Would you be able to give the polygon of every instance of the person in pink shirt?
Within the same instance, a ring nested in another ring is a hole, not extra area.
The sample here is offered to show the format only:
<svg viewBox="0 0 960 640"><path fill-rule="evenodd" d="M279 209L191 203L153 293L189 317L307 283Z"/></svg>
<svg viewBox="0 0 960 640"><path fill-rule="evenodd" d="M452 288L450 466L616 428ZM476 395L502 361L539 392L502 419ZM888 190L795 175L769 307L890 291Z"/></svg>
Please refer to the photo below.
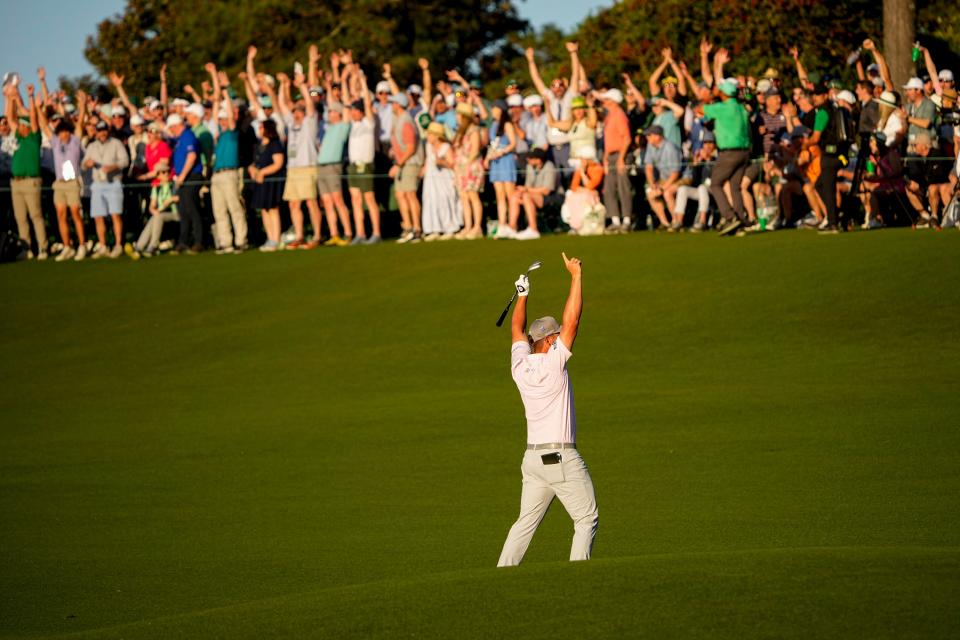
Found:
<svg viewBox="0 0 960 640"><path fill-rule="evenodd" d="M147 173L139 175L138 179L142 181L150 181L152 186L157 186L160 182L155 168L158 162L163 159L167 160L168 165L171 161L172 152L169 146L162 138L163 127L160 122L153 122L147 127L148 135L148 142L145 149L145 160L147 167Z"/></svg>

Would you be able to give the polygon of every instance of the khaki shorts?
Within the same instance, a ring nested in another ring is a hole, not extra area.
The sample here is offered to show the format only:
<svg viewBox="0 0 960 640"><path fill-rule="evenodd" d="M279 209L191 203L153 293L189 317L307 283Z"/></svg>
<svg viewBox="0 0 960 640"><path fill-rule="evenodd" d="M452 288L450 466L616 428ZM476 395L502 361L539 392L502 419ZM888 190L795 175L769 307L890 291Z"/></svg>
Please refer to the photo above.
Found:
<svg viewBox="0 0 960 640"><path fill-rule="evenodd" d="M288 168L283 195L283 201L300 201L315 200L318 194L316 181L317 173L317 167L313 166L307 167Z"/></svg>
<svg viewBox="0 0 960 640"><path fill-rule="evenodd" d="M359 190L362 193L372 192L374 189L374 166L371 162L367 164L353 163L348 166L348 183L350 188Z"/></svg>
<svg viewBox="0 0 960 640"><path fill-rule="evenodd" d="M71 181L60 180L56 180L53 185L53 201L55 206L79 207L81 204L81 185L79 179L69 180Z"/></svg>
<svg viewBox="0 0 960 640"><path fill-rule="evenodd" d="M319 187L320 195L342 193L342 164L327 164L318 166L317 182Z"/></svg>
<svg viewBox="0 0 960 640"><path fill-rule="evenodd" d="M402 192L416 192L419 184L419 173L421 166L408 163L401 167L394 180L395 191Z"/></svg>

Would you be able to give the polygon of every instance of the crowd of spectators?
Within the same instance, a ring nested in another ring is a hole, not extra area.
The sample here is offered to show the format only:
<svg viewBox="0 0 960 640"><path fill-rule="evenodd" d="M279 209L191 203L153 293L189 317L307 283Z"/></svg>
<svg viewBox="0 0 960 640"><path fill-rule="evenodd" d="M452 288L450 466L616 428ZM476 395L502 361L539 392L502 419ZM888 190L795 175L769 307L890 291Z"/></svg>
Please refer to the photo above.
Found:
<svg viewBox="0 0 960 640"><path fill-rule="evenodd" d="M580 59L578 43L566 43L570 74L543 80L532 48L525 51L529 76L493 90L450 69L435 78L429 62L421 58L414 82L402 87L387 63L373 84L348 50L324 58L311 46L307 66L271 75L257 70L254 45L235 80L209 62L199 91L188 85L171 98L164 67L159 71L159 94L136 101L126 94L123 76L108 74L114 97L104 102L82 92L49 91L41 67L36 88L11 72L3 79L4 110L0 122L0 220L19 235L26 257L59 260L201 252L206 246L224 254L246 250L256 241L260 252L380 243L387 227L400 243L484 238L532 240L545 228L584 235L654 229L735 235L786 228L814 228L825 234L902 222L920 227L956 224L959 133L954 73L937 67L927 49L915 47L918 74L901 87L894 86L885 57L870 39L855 57L857 81L852 91L837 80L806 72L798 49L791 49L796 69L768 69L758 77L726 76L730 52L702 41L698 75L668 48L642 91L626 73L620 86L594 86ZM56 222L58 242L49 242L48 217Z"/></svg>

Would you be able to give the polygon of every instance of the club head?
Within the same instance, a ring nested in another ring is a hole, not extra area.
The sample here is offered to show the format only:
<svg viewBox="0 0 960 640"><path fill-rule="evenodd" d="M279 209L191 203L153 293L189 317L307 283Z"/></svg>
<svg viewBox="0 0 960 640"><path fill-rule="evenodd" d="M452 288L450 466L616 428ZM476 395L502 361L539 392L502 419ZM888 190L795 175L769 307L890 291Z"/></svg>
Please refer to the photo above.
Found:
<svg viewBox="0 0 960 640"><path fill-rule="evenodd" d="M534 261L529 267L527 271L527 273L528 273L534 270L541 268L542 264L540 261Z"/></svg>

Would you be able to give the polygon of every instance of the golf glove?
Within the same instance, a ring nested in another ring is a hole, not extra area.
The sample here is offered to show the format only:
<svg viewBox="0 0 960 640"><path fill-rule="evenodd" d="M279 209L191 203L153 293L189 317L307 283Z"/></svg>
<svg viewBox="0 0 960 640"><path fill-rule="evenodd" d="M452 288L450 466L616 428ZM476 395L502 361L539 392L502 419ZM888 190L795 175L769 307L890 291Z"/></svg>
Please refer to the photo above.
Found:
<svg viewBox="0 0 960 640"><path fill-rule="evenodd" d="M527 275L521 275L515 283L517 295L521 297L526 297L529 292L529 281Z"/></svg>

